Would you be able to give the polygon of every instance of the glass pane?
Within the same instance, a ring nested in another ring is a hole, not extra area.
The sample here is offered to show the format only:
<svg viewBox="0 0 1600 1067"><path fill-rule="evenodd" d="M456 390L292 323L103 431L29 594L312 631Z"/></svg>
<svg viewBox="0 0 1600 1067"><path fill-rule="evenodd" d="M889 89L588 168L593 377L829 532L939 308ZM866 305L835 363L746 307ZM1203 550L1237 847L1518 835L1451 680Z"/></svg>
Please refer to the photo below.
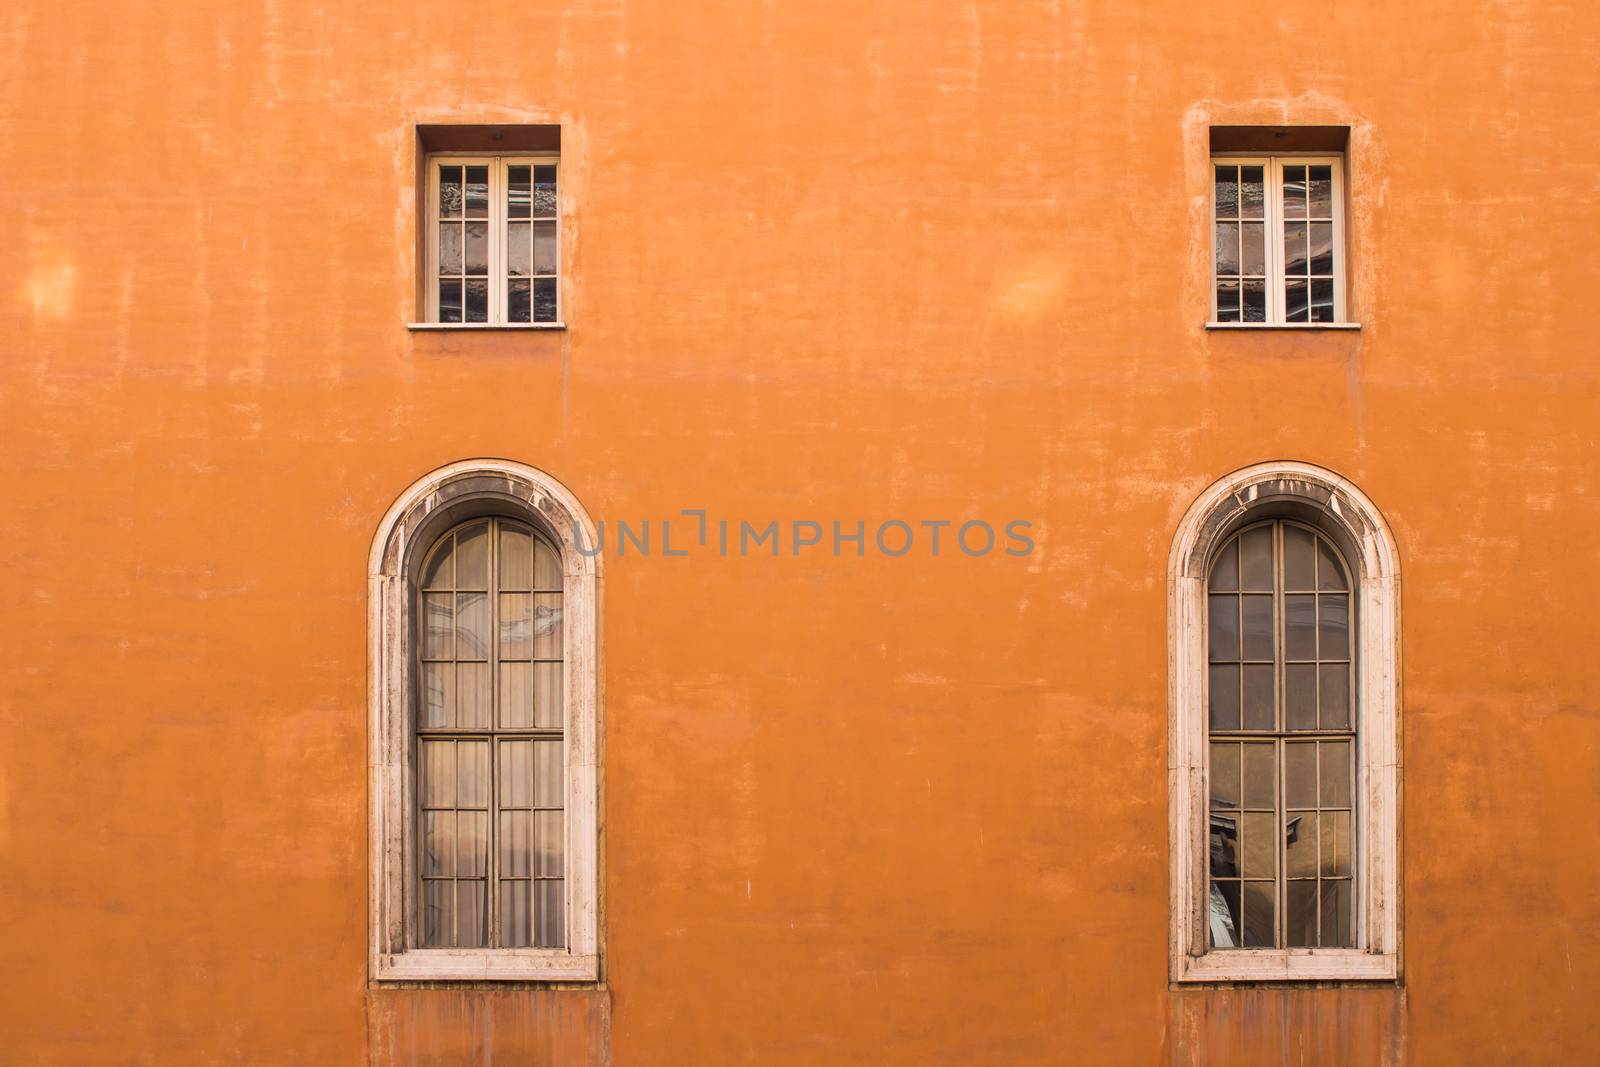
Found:
<svg viewBox="0 0 1600 1067"><path fill-rule="evenodd" d="M1321 947L1353 948L1351 910L1353 901L1349 881L1322 881L1321 886Z"/></svg>
<svg viewBox="0 0 1600 1067"><path fill-rule="evenodd" d="M1219 219L1238 217L1238 167L1233 165L1216 165L1215 170L1215 184L1214 188L1215 206L1215 216Z"/></svg>
<svg viewBox="0 0 1600 1067"><path fill-rule="evenodd" d="M1321 813L1321 860L1320 873L1325 877L1331 876L1342 877L1351 875L1351 854L1350 813L1341 811Z"/></svg>
<svg viewBox="0 0 1600 1067"><path fill-rule="evenodd" d="M534 639L533 649L535 658L544 659L560 658L562 654L562 608L561 593L539 593L534 595L533 635Z"/></svg>
<svg viewBox="0 0 1600 1067"><path fill-rule="evenodd" d="M1284 572L1284 590L1289 591L1310 591L1315 589L1315 569L1314 538L1310 531L1298 526L1283 525Z"/></svg>
<svg viewBox="0 0 1600 1067"><path fill-rule="evenodd" d="M1235 664L1214 664L1210 667L1209 686L1209 711L1211 728L1215 730L1235 730L1241 727L1240 706L1240 667Z"/></svg>
<svg viewBox="0 0 1600 1067"><path fill-rule="evenodd" d="M1313 278L1310 283L1311 295L1311 320L1317 322L1335 322L1334 285L1332 278Z"/></svg>
<svg viewBox="0 0 1600 1067"><path fill-rule="evenodd" d="M477 219L488 218L488 166L467 166L465 170L466 180L465 203L465 217Z"/></svg>
<svg viewBox="0 0 1600 1067"><path fill-rule="evenodd" d="M1314 879L1306 881L1292 881L1287 883L1286 900L1286 947L1315 947L1317 943L1318 926L1317 905L1317 883Z"/></svg>
<svg viewBox="0 0 1600 1067"><path fill-rule="evenodd" d="M1209 871L1213 877L1237 877L1239 873L1240 854L1239 827L1240 816L1233 812L1211 814L1209 818L1208 853Z"/></svg>
<svg viewBox="0 0 1600 1067"><path fill-rule="evenodd" d="M456 882L456 947L484 947L487 942L487 911L485 895L486 880Z"/></svg>
<svg viewBox="0 0 1600 1067"><path fill-rule="evenodd" d="M1241 320L1239 283L1237 279L1219 279L1217 283L1216 296L1216 322L1237 322Z"/></svg>
<svg viewBox="0 0 1600 1067"><path fill-rule="evenodd" d="M501 877L532 877L533 812L517 810L500 812L501 832L499 858Z"/></svg>
<svg viewBox="0 0 1600 1067"><path fill-rule="evenodd" d="M457 841L455 874L459 877L486 877L488 868L488 813L483 811L462 811L457 814L458 841Z"/></svg>
<svg viewBox="0 0 1600 1067"><path fill-rule="evenodd" d="M1276 727L1275 700L1275 678L1273 665L1251 665L1243 668L1243 728L1247 730L1271 730Z"/></svg>
<svg viewBox="0 0 1600 1067"><path fill-rule="evenodd" d="M486 275L488 271L488 225L484 222L468 222L463 230L465 234L463 259L466 275Z"/></svg>
<svg viewBox="0 0 1600 1067"><path fill-rule="evenodd" d="M1230 541L1217 557L1213 564L1210 580L1211 589L1217 591L1229 591L1238 589L1237 541Z"/></svg>
<svg viewBox="0 0 1600 1067"><path fill-rule="evenodd" d="M1243 946L1247 948L1260 947L1275 947L1276 916L1275 887L1274 882L1244 882L1243 887Z"/></svg>
<svg viewBox="0 0 1600 1067"><path fill-rule="evenodd" d="M1320 743L1320 785L1319 794L1321 806L1325 808L1344 808L1350 806L1351 784L1350 743L1346 741Z"/></svg>
<svg viewBox="0 0 1600 1067"><path fill-rule="evenodd" d="M421 877L449 876L454 873L454 849L455 813L450 811L438 812L424 811L423 816L423 829L422 852L419 864Z"/></svg>
<svg viewBox="0 0 1600 1067"><path fill-rule="evenodd" d="M422 741L420 747L422 805L426 808L454 808L456 796L454 742L446 741Z"/></svg>
<svg viewBox="0 0 1600 1067"><path fill-rule="evenodd" d="M1285 820L1285 876L1289 878L1306 877L1315 877L1317 869L1317 817L1315 812L1289 812Z"/></svg>
<svg viewBox="0 0 1600 1067"><path fill-rule="evenodd" d="M502 808L526 808L532 806L533 792L533 776L532 741L502 741L499 746L500 758L499 803Z"/></svg>
<svg viewBox="0 0 1600 1067"><path fill-rule="evenodd" d="M486 322L488 305L488 284L486 279L467 279L464 284L464 303L463 314L465 322Z"/></svg>
<svg viewBox="0 0 1600 1067"><path fill-rule="evenodd" d="M446 880L427 880L422 883L422 905L423 947L451 947L451 931L453 924L453 882Z"/></svg>
<svg viewBox="0 0 1600 1067"><path fill-rule="evenodd" d="M508 274L515 276L526 276L531 273L532 257L530 224L525 222L512 222L507 225L507 252Z"/></svg>
<svg viewBox="0 0 1600 1067"><path fill-rule="evenodd" d="M427 562L422 576L422 586L426 589L452 589L454 579L452 541L447 536L441 542Z"/></svg>
<svg viewBox="0 0 1600 1067"><path fill-rule="evenodd" d="M1323 729L1346 729L1350 723L1350 706L1349 666L1342 663L1320 667L1320 724Z"/></svg>
<svg viewBox="0 0 1600 1067"><path fill-rule="evenodd" d="M535 882L535 944L540 947L564 947L564 883L561 879Z"/></svg>
<svg viewBox="0 0 1600 1067"><path fill-rule="evenodd" d="M564 808L564 770L563 741L534 741L534 805L541 808Z"/></svg>
<svg viewBox="0 0 1600 1067"><path fill-rule="evenodd" d="M456 743L456 765L457 779L456 804L462 808L484 808L488 806L490 777L488 763L489 741L462 741Z"/></svg>
<svg viewBox="0 0 1600 1067"><path fill-rule="evenodd" d="M1211 661L1233 661L1239 658L1238 608L1239 596L1226 594L1220 595L1212 594L1209 599L1209 657Z"/></svg>
<svg viewBox="0 0 1600 1067"><path fill-rule="evenodd" d="M535 702L534 725L540 728L561 728L564 723L564 706L562 698L562 665L558 663L538 663L533 665Z"/></svg>
<svg viewBox="0 0 1600 1067"><path fill-rule="evenodd" d="M512 165L507 168L508 193L507 198L507 214L510 219L529 218L531 201L530 182L530 168L526 165Z"/></svg>
<svg viewBox="0 0 1600 1067"><path fill-rule="evenodd" d="M1306 664L1290 664L1285 667L1286 729L1291 730L1315 729L1317 725L1317 666Z"/></svg>
<svg viewBox="0 0 1600 1067"><path fill-rule="evenodd" d="M534 167L534 216L539 217L554 217L557 213L556 167L552 165L541 165Z"/></svg>
<svg viewBox="0 0 1600 1067"><path fill-rule="evenodd" d="M530 727L534 724L534 702L533 665L521 662L503 663L499 667L500 675L499 724L501 728L522 729Z"/></svg>
<svg viewBox="0 0 1600 1067"><path fill-rule="evenodd" d="M533 316L535 322L557 322L557 287L555 278L536 278L533 287Z"/></svg>
<svg viewBox="0 0 1600 1067"><path fill-rule="evenodd" d="M531 295L531 283L526 279L512 279L508 281L507 298L507 322L532 322Z"/></svg>
<svg viewBox="0 0 1600 1067"><path fill-rule="evenodd" d="M1239 933L1241 914L1240 883L1236 882L1214 882L1211 888L1209 904L1209 930L1212 946L1219 948L1239 948Z"/></svg>
<svg viewBox="0 0 1600 1067"><path fill-rule="evenodd" d="M535 874L547 877L558 877L564 874L564 817L561 811L538 811L533 814L535 834Z"/></svg>
<svg viewBox="0 0 1600 1067"><path fill-rule="evenodd" d="M1243 659L1272 661L1274 655L1273 626L1273 597L1263 595L1245 595L1242 599L1242 615Z"/></svg>
<svg viewBox="0 0 1600 1067"><path fill-rule="evenodd" d="M440 225L439 238L439 274L444 275L458 275L462 273L463 255L463 237L461 223L445 223Z"/></svg>
<svg viewBox="0 0 1600 1067"><path fill-rule="evenodd" d="M456 726L463 728L486 728L490 726L490 711L492 703L491 681L489 663L458 663L455 668L457 685Z"/></svg>
<svg viewBox="0 0 1600 1067"><path fill-rule="evenodd" d="M1284 227L1284 270L1287 275L1302 275L1306 273L1308 253L1308 236L1306 223L1286 223Z"/></svg>
<svg viewBox="0 0 1600 1067"><path fill-rule="evenodd" d="M1214 259L1216 275L1235 275L1240 273L1239 236L1239 224L1234 222L1216 222Z"/></svg>
<svg viewBox="0 0 1600 1067"><path fill-rule="evenodd" d="M1243 218L1264 218L1264 168L1260 166L1246 166L1241 169L1241 197Z"/></svg>
<svg viewBox="0 0 1600 1067"><path fill-rule="evenodd" d="M1290 165L1283 168L1284 181L1283 186L1284 208L1283 218L1288 219L1304 219L1306 215L1305 197L1306 193L1305 174L1306 168L1302 165Z"/></svg>
<svg viewBox="0 0 1600 1067"><path fill-rule="evenodd" d="M446 728L454 725L454 666L447 663L425 663L422 667L420 723L422 728Z"/></svg>
<svg viewBox="0 0 1600 1067"><path fill-rule="evenodd" d="M440 180L439 213L441 218L460 218L463 199L460 166L447 166L439 167Z"/></svg>
<svg viewBox="0 0 1600 1067"><path fill-rule="evenodd" d="M535 567L534 574L535 588L539 590L560 592L563 587L563 577L560 557L556 550L541 538L535 538Z"/></svg>
<svg viewBox="0 0 1600 1067"><path fill-rule="evenodd" d="M526 593L502 593L500 597L499 626L500 640L499 653L502 659L523 660L531 658L533 650L533 595Z"/></svg>
<svg viewBox="0 0 1600 1067"><path fill-rule="evenodd" d="M557 259L556 223L552 221L533 223L533 272L542 275L551 275L556 273Z"/></svg>
<svg viewBox="0 0 1600 1067"><path fill-rule="evenodd" d="M1309 229L1310 273L1314 275L1332 275L1333 237L1332 223L1311 223Z"/></svg>
<svg viewBox="0 0 1600 1067"><path fill-rule="evenodd" d="M486 522L461 530L457 534L457 589L470 590L488 590L488 569L489 527Z"/></svg>
<svg viewBox="0 0 1600 1067"><path fill-rule="evenodd" d="M1266 283L1264 279L1244 280L1241 289L1243 322L1266 322Z"/></svg>
<svg viewBox="0 0 1600 1067"><path fill-rule="evenodd" d="M1317 806L1316 762L1316 744L1285 744L1285 799L1289 809L1313 808Z"/></svg>
<svg viewBox="0 0 1600 1067"><path fill-rule="evenodd" d="M1349 659L1349 622L1348 596L1340 594L1323 594L1318 599L1318 624L1319 658L1324 659Z"/></svg>
<svg viewBox="0 0 1600 1067"><path fill-rule="evenodd" d="M488 595L484 593L459 593L457 597L457 633L456 656L458 660L486 660L489 652L489 634Z"/></svg>
<svg viewBox="0 0 1600 1067"><path fill-rule="evenodd" d="M1240 791L1240 744L1214 741L1209 747L1210 806L1214 809L1235 809L1239 807Z"/></svg>
<svg viewBox="0 0 1600 1067"><path fill-rule="evenodd" d="M1264 813L1246 813L1241 816L1242 826L1241 843L1242 873L1245 878L1271 878L1275 876L1276 836L1274 827L1276 820L1276 815Z"/></svg>
<svg viewBox="0 0 1600 1067"><path fill-rule="evenodd" d="M1308 168L1309 172L1309 213L1311 218L1331 218L1333 197L1332 188L1331 165L1313 165Z"/></svg>
<svg viewBox="0 0 1600 1067"><path fill-rule="evenodd" d="M1255 809L1275 810L1277 798L1275 745L1270 743L1249 743L1243 745L1242 771L1243 779L1243 801L1246 808Z"/></svg>
<svg viewBox="0 0 1600 1067"><path fill-rule="evenodd" d="M1305 322L1310 321L1306 278L1286 278L1285 283L1285 320L1291 322Z"/></svg>
<svg viewBox="0 0 1600 1067"><path fill-rule="evenodd" d="M1265 240L1263 223L1244 223L1241 232L1241 274L1262 276L1265 272Z"/></svg>
<svg viewBox="0 0 1600 1067"><path fill-rule="evenodd" d="M1246 531L1240 536L1243 582L1243 588L1248 591L1269 592L1273 590L1272 534L1270 526L1260 526Z"/></svg>
<svg viewBox="0 0 1600 1067"><path fill-rule="evenodd" d="M497 560L499 587L503 590L522 590L531 588L533 579L533 539L531 533L524 529L507 523L499 525L498 535L499 539Z"/></svg>
<svg viewBox="0 0 1600 1067"><path fill-rule="evenodd" d="M1318 545L1318 588L1325 590L1343 590L1347 588L1347 582L1343 567L1329 543L1319 538Z"/></svg>
<svg viewBox="0 0 1600 1067"><path fill-rule="evenodd" d="M440 322L449 323L462 321L462 284L458 281L445 279L439 282L439 292L438 301Z"/></svg>
<svg viewBox="0 0 1600 1067"><path fill-rule="evenodd" d="M447 659L453 657L453 607L454 595L449 593L440 594L424 593L422 599L422 609L424 630L423 655L424 659Z"/></svg>
<svg viewBox="0 0 1600 1067"><path fill-rule="evenodd" d="M532 883L528 881L501 881L500 886L500 923L502 947L532 947Z"/></svg>
<svg viewBox="0 0 1600 1067"><path fill-rule="evenodd" d="M1315 636L1316 632L1316 596L1312 594L1286 595L1284 599L1285 625L1285 656L1292 660L1316 660Z"/></svg>

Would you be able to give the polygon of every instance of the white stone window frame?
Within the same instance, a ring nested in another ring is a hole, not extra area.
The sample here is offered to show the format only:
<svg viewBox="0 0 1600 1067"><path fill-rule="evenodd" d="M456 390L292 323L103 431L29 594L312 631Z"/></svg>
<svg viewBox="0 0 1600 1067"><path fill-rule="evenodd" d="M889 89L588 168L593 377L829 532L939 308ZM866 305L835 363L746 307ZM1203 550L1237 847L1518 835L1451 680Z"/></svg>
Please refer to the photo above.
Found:
<svg viewBox="0 0 1600 1067"><path fill-rule="evenodd" d="M1215 153L1210 158L1208 169L1208 245L1212 247L1209 327L1231 329L1325 329L1352 326L1349 313L1345 200L1346 196L1343 152L1303 152L1290 155ZM1332 192L1333 322L1287 321L1285 308L1284 217L1283 191L1285 166L1309 166L1324 165L1331 166ZM1264 247L1266 299L1265 322L1219 321L1217 306L1217 275L1215 255L1216 225L1218 220L1215 169L1219 166L1259 166L1264 168Z"/></svg>
<svg viewBox="0 0 1600 1067"><path fill-rule="evenodd" d="M425 156L425 249L423 269L425 322L412 325L431 329L496 330L523 329L565 329L563 306L562 204L562 177L559 153L435 152ZM486 322L441 322L439 301L439 232L441 220L439 167L443 166L485 166L488 170L488 316ZM507 222L553 221L531 213L527 219L509 219L509 167L522 166L532 167L549 166L556 168L557 211L554 217L556 254L555 275L556 311L554 321L511 322L507 315L508 279Z"/></svg>
<svg viewBox="0 0 1600 1067"><path fill-rule="evenodd" d="M1301 462L1268 462L1233 472L1207 488L1188 510L1177 529L1169 560L1169 700L1170 974L1173 982L1394 981L1400 974L1399 820L1400 810L1400 561L1393 537L1376 506L1350 481L1324 468ZM1207 739L1206 602L1209 561L1242 524L1276 516L1307 520L1337 541L1355 570L1357 771L1355 941L1354 948L1209 949L1207 942Z"/></svg>
<svg viewBox="0 0 1600 1067"><path fill-rule="evenodd" d="M370 975L376 981L597 981L601 976L598 867L601 710L599 616L602 570L600 554L586 555L578 546L599 546L594 524L575 496L550 475L524 464L494 458L456 462L418 479L394 502L377 530L369 559L370 915ZM415 803L416 774L412 762L416 702L415 577L422 558L439 536L462 522L487 515L507 516L536 526L560 547L564 580L563 625L566 756L565 949L418 949Z"/></svg>

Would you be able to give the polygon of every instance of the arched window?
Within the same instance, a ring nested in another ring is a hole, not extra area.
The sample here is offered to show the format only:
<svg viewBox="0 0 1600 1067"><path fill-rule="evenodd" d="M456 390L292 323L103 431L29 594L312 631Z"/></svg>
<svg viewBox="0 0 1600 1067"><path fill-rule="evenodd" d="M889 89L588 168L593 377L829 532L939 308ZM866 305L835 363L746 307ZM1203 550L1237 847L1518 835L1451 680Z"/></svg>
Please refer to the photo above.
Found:
<svg viewBox="0 0 1600 1067"><path fill-rule="evenodd" d="M465 523L442 536L423 563L417 609L421 625L416 748L421 948L564 947L564 721L561 680L562 575L558 550L526 524L493 516Z"/></svg>
<svg viewBox="0 0 1600 1067"><path fill-rule="evenodd" d="M384 519L373 553L373 888L372 969L377 979L592 979L598 976L597 661L598 558L576 551L576 544L597 544L592 524L569 492L540 471L502 461L476 461L447 467L412 486Z"/></svg>
<svg viewBox="0 0 1600 1067"><path fill-rule="evenodd" d="M1393 978L1398 966L1396 814L1398 810L1397 571L1393 543L1371 503L1343 478L1305 464L1267 464L1236 473L1208 490L1186 516L1174 547L1172 584L1173 972L1177 980Z"/></svg>

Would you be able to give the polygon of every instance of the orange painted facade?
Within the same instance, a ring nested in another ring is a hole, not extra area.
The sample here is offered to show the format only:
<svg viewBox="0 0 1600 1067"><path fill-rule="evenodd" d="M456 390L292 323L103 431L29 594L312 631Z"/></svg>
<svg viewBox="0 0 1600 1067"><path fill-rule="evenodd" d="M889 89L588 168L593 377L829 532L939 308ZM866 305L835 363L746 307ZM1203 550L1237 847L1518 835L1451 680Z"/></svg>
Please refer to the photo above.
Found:
<svg viewBox="0 0 1600 1067"><path fill-rule="evenodd" d="M1600 8L1546 4L826 3L311 4L301 0L103 4L15 0L0 18L0 161L11 250L0 267L8 595L0 603L0 1061L19 1064L1576 1064L1600 1056L1600 658L1593 653L1600 505L1593 234L1600 226L1593 102L1600 89ZM585 989L389 988L367 981L367 556L377 524L400 490L445 462L503 456L550 471L600 520L657 521L694 507L731 520L1031 520L1033 555L609 556L603 595L605 984ZM1168 983L1167 556L1177 521L1202 489L1230 470L1267 459L1300 459L1342 472L1373 498L1394 530L1403 566L1403 981L1366 988L1174 988ZM564 333L415 333L417 124L560 123L565 211ZM1211 124L1347 125L1353 332L1208 332L1207 130Z"/></svg>

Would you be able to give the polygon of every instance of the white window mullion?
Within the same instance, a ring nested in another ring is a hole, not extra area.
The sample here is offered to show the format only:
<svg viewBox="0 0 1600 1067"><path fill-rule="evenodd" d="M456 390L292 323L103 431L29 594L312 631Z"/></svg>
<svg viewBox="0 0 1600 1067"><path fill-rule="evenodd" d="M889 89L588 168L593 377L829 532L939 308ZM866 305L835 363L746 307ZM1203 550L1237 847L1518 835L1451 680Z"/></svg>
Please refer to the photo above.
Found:
<svg viewBox="0 0 1600 1067"><path fill-rule="evenodd" d="M507 321L505 273L506 268L505 230L507 212L508 182L503 157L495 157L489 160L490 195L489 216L489 323L502 325Z"/></svg>
<svg viewBox="0 0 1600 1067"><path fill-rule="evenodd" d="M1280 324L1285 321L1286 311L1284 304L1283 223L1283 165L1281 159L1271 158L1266 161L1267 183L1267 272L1268 276L1267 323Z"/></svg>

